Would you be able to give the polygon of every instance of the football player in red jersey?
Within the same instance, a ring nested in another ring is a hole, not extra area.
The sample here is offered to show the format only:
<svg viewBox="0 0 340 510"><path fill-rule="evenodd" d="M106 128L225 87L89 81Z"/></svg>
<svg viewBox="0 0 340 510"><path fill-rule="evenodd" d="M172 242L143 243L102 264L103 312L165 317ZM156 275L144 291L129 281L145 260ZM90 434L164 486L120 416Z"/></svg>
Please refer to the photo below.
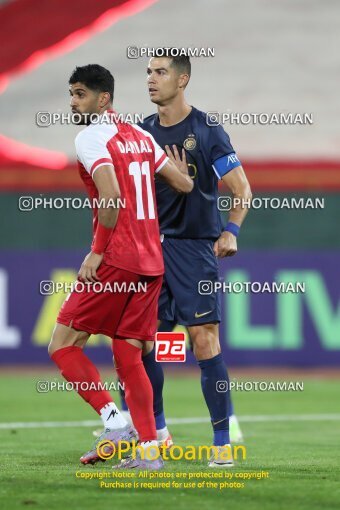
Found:
<svg viewBox="0 0 340 510"><path fill-rule="evenodd" d="M89 125L77 135L75 142L80 174L93 204L93 240L90 253L86 256L79 271L79 280L87 285L80 291L74 290L66 299L59 313L49 348L49 354L67 381L74 383L78 393L101 416L105 429L91 450L80 458L83 464L94 463L101 459L97 450L98 442L109 440L104 450L107 456L120 441L131 441L135 438L134 431L126 422L108 392L102 389L100 376L95 366L82 350L91 334L103 334L111 337L117 373L125 388L125 395L139 439L142 451L157 451L157 446L152 387L141 359L143 343L153 342L157 327L157 310L164 269L155 199L154 178L156 173L178 192L189 193L193 186L185 161L178 167L171 161L149 133L135 125L118 122L112 108L114 80L110 72L101 66L94 64L76 68L69 79L72 112L79 115L81 122ZM121 465L126 468L159 469L163 467L163 460L157 455L139 455L126 461ZM120 292L109 292L106 288L119 284ZM93 285L96 281L102 283L102 292L95 291Z"/></svg>

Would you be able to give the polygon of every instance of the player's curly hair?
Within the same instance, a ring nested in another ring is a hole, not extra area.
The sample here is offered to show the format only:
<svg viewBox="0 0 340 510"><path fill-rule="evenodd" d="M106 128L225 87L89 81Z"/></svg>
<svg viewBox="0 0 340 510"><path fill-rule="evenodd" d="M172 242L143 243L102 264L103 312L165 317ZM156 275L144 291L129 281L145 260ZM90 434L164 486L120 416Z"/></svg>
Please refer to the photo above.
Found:
<svg viewBox="0 0 340 510"><path fill-rule="evenodd" d="M82 83L89 89L95 91L102 92L106 92L110 93L111 102L113 100L114 92L114 79L111 73L105 68L97 64L91 64L79 67L76 67L72 73L69 80L69 84L74 84L78 82Z"/></svg>

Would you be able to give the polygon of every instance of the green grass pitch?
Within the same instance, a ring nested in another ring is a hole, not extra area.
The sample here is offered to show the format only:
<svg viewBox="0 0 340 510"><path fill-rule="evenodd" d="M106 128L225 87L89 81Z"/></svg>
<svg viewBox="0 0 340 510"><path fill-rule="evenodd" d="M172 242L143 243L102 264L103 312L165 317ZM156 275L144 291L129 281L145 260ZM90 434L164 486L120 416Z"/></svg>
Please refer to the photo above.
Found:
<svg viewBox="0 0 340 510"><path fill-rule="evenodd" d="M258 509L327 510L340 508L340 425L336 419L317 418L312 420L298 419L300 415L339 413L339 385L337 380L315 380L306 378L303 392L234 392L234 402L245 437L247 460L238 462L232 472L269 471L269 479L246 481L243 489L210 489L100 489L98 479L86 480L76 478L76 472L111 471L112 461L93 467L80 467L79 458L92 444L92 427L13 428L9 429L0 428L1 449L0 482L0 508L4 510L25 508L58 510L79 509L120 509L129 508L148 509L152 508L184 510L198 508L202 510L208 509L253 510ZM41 372L31 374L18 372L0 375L0 423L95 420L97 416L76 394L65 392L36 393L37 380L55 380L54 374ZM206 413L199 383L199 374L171 373L166 377L165 398L167 416L173 418L204 417ZM211 431L208 422L188 425L171 425L171 431L177 445L211 444ZM205 461L167 461L166 470L170 472L208 472ZM279 415L297 415L295 420L256 421L256 416ZM104 372L105 379L110 380L109 372ZM249 376L247 380L264 380Z"/></svg>

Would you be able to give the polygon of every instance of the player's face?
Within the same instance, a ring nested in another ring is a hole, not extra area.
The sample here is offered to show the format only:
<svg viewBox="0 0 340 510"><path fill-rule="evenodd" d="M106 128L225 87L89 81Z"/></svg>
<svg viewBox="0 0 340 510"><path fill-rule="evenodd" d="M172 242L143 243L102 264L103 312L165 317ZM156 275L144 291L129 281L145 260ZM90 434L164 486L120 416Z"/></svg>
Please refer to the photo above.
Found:
<svg viewBox="0 0 340 510"><path fill-rule="evenodd" d="M83 124L89 124L89 115L93 114L97 114L101 113L101 93L96 92L89 89L83 84L79 82L69 85L69 90L71 98L70 101L70 106L73 114L80 114L80 120L76 123Z"/></svg>
<svg viewBox="0 0 340 510"><path fill-rule="evenodd" d="M171 66L171 59L167 58L157 58L155 57L150 59L148 68L147 69L147 81L149 93L151 101L161 106L169 104L174 97L176 97L180 90L179 85L180 76L179 76L174 67Z"/></svg>

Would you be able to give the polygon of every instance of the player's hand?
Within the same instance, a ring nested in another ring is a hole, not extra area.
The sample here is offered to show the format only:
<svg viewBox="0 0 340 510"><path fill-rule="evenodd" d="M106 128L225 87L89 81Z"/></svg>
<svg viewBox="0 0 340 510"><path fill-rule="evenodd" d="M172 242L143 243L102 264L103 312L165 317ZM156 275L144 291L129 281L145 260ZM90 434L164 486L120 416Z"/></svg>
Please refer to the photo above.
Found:
<svg viewBox="0 0 340 510"><path fill-rule="evenodd" d="M214 252L216 257L221 257L234 256L237 252L237 238L230 232L225 231L221 235L218 240L214 244Z"/></svg>
<svg viewBox="0 0 340 510"><path fill-rule="evenodd" d="M188 168L186 160L186 156L184 148L182 150L182 160L180 156L176 145L172 145L173 153L171 150L169 146L165 144L165 150L169 158L177 167L182 173L188 174Z"/></svg>
<svg viewBox="0 0 340 510"><path fill-rule="evenodd" d="M99 281L96 272L98 268L102 262L103 258L103 254L100 255L92 252L90 252L85 258L82 264L78 273L78 277L83 281L88 282L92 282Z"/></svg>

